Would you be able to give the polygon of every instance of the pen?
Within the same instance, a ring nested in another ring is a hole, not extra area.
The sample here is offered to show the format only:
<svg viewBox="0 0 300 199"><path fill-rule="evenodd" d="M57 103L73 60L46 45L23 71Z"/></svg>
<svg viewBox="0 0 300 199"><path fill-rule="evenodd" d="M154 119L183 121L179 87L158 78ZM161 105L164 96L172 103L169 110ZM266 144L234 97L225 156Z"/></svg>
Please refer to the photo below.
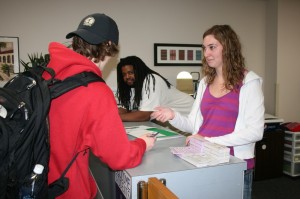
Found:
<svg viewBox="0 0 300 199"><path fill-rule="evenodd" d="M125 127L125 129L134 129L139 128L137 126L134 126L130 127Z"/></svg>
<svg viewBox="0 0 300 199"><path fill-rule="evenodd" d="M153 134L152 134L148 137L154 137L158 135L160 133L158 132Z"/></svg>

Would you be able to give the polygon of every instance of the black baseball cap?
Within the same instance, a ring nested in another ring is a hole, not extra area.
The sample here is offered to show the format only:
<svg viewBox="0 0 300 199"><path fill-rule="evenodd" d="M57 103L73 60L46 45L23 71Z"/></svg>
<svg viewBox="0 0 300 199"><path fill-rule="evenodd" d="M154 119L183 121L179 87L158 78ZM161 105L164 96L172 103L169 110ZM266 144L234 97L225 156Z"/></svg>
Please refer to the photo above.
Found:
<svg viewBox="0 0 300 199"><path fill-rule="evenodd" d="M106 41L111 41L116 44L118 44L119 38L119 34L118 27L116 23L113 19L106 15L104 14L96 13L87 16L81 20L80 24L76 30L67 34L66 37L68 39L74 36L78 36L87 42L91 44L99 44Z"/></svg>

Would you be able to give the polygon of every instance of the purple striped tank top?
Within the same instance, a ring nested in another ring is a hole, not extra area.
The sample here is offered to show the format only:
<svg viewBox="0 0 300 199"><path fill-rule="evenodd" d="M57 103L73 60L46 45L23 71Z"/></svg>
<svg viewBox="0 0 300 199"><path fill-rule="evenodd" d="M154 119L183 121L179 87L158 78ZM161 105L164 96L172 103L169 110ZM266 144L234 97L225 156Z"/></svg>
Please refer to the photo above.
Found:
<svg viewBox="0 0 300 199"><path fill-rule="evenodd" d="M214 137L221 136L232 133L234 130L238 114L239 108L239 99L240 87L230 92L219 98L212 96L209 90L209 86L207 86L202 99L200 107L201 112L203 116L203 123L200 128L198 132L201 135L207 137ZM246 160L248 169L254 167L254 159ZM229 147L230 149L230 155L234 155L233 147Z"/></svg>

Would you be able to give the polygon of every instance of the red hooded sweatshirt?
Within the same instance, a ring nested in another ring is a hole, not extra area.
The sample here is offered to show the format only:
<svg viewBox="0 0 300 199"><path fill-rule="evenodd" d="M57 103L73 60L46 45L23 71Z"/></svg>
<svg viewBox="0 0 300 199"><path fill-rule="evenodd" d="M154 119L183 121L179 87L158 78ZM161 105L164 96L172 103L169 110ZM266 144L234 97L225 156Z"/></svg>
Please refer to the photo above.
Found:
<svg viewBox="0 0 300 199"><path fill-rule="evenodd" d="M67 93L52 101L49 114L50 126L50 147L49 184L58 179L72 158L77 152L89 147L91 151L96 156L114 170L121 170L134 167L141 163L146 147L146 143L141 139L130 141L127 137L123 124L119 116L116 101L110 88L103 82L89 83L88 87L81 86ZM63 79L69 76L85 71L91 71L101 76L101 71L92 61L68 48L61 44L52 42L49 46L50 62L48 66L54 69L57 79ZM63 194L59 198L71 199L69 198L84 199L94 198L97 191L96 184L89 171L88 154L80 153L66 175L70 181L69 189ZM47 80L50 76L44 72L44 76Z"/></svg>

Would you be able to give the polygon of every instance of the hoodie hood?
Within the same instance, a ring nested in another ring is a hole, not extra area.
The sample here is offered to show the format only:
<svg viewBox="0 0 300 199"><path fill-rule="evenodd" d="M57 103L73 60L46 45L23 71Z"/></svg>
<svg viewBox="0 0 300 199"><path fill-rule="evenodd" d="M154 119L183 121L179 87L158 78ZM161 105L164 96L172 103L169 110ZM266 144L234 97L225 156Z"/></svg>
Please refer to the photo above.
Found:
<svg viewBox="0 0 300 199"><path fill-rule="evenodd" d="M52 68L55 71L57 80L58 79L63 79L70 76L86 71L89 72L93 72L98 75L102 77L102 74L99 68L90 60L84 56L76 52L69 48L68 48L62 44L54 42L51 42L49 45L50 63L49 61L48 67ZM46 73L43 74L44 78L49 79L50 75Z"/></svg>
<svg viewBox="0 0 300 199"><path fill-rule="evenodd" d="M245 84L253 80L257 80L257 78L260 82L261 84L263 82L262 78L252 71L249 71L245 77L243 83L244 84Z"/></svg>

